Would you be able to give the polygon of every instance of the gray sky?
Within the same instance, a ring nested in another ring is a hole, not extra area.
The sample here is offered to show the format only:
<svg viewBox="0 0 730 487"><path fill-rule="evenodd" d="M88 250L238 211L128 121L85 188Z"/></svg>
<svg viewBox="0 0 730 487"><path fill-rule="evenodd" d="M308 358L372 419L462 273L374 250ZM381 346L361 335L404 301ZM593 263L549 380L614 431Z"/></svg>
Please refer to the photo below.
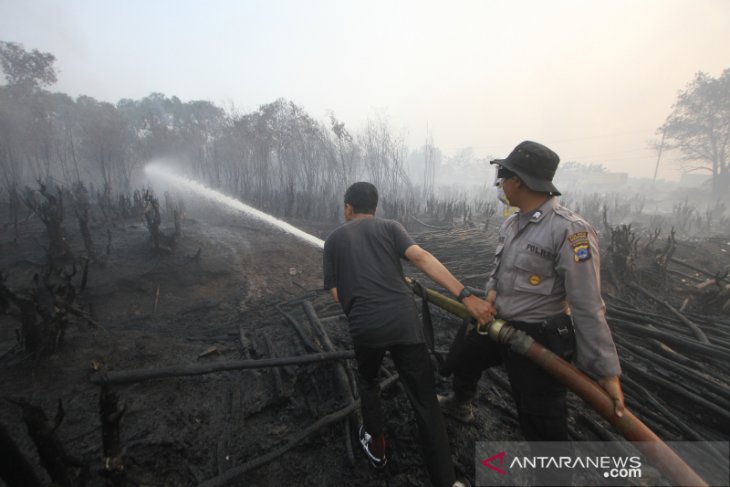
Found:
<svg viewBox="0 0 730 487"><path fill-rule="evenodd" d="M41 0L0 0L0 39L55 54L60 80L52 89L73 95L86 94L105 101L143 97L154 91L186 100L203 99L245 112L283 96L301 105L313 116L324 121L329 110L355 130L370 116L386 116L396 130L405 132L411 148L422 145L428 131L446 155L471 145L479 156L504 156L524 138L549 144L565 160L604 164L607 168L637 176L652 176L657 154L649 146L679 93L700 69L715 77L730 66L730 0L622 0L448 1L327 1ZM678 166L667 157L659 177L678 179Z"/></svg>

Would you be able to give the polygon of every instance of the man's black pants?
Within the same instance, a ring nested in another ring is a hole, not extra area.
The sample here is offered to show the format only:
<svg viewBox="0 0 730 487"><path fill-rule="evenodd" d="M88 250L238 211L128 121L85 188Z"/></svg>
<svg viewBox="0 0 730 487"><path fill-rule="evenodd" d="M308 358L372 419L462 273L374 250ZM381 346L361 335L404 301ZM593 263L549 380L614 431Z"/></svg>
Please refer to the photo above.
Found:
<svg viewBox="0 0 730 487"><path fill-rule="evenodd" d="M359 387L364 425L366 431L374 437L383 432L384 421L378 377L384 354L389 351L407 395L411 403L419 429L423 457L434 487L449 486L453 484L455 477L444 420L437 400L432 366L426 344L402 344L379 348L354 345L359 375Z"/></svg>
<svg viewBox="0 0 730 487"><path fill-rule="evenodd" d="M457 400L469 400L474 397L479 379L485 369L503 363L506 367L518 413L521 430L527 441L568 441L566 387L541 368L522 356L491 340L488 336L478 334L472 326L469 332L462 330L455 340L446 362L447 366L453 373L453 388ZM549 343L540 324L529 324L509 323L513 326L524 331L542 344Z"/></svg>

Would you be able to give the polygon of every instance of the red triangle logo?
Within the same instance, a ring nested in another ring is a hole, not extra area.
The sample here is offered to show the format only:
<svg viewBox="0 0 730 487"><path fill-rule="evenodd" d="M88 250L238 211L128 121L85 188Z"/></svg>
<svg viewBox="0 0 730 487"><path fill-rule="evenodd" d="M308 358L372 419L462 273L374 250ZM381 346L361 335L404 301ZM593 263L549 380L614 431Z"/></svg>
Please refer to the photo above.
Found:
<svg viewBox="0 0 730 487"><path fill-rule="evenodd" d="M506 475L507 473L506 471L492 464L495 459L499 459L499 466L503 465L504 458L506 454L505 451L503 451L490 457L480 462L486 467L493 470L502 475Z"/></svg>

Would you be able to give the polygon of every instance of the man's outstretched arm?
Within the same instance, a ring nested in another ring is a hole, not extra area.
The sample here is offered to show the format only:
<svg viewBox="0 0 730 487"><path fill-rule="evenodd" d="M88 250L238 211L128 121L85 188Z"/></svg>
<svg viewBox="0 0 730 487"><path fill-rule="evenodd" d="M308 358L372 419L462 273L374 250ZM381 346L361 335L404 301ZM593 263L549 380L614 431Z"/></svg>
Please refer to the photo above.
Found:
<svg viewBox="0 0 730 487"><path fill-rule="evenodd" d="M461 293L465 286L459 282L443 264L430 253L417 245L412 245L406 249L405 256L411 262L431 279L449 291L452 295L457 296ZM474 318L481 324L489 322L494 316L495 310L493 305L473 295L467 297L462 301L472 317Z"/></svg>

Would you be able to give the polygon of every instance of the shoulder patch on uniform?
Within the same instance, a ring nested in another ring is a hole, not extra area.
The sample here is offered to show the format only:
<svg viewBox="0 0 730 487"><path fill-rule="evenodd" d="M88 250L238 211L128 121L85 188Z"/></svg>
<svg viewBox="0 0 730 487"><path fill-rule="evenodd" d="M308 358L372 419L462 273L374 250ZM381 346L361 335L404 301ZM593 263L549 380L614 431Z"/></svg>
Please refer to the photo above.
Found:
<svg viewBox="0 0 730 487"><path fill-rule="evenodd" d="M591 256L590 245L587 231L582 231L571 234L567 237L573 251L574 262L583 262L590 259Z"/></svg>
<svg viewBox="0 0 730 487"><path fill-rule="evenodd" d="M556 205L553 210L557 214L571 222L579 222L583 219L577 214L571 210L561 205Z"/></svg>

